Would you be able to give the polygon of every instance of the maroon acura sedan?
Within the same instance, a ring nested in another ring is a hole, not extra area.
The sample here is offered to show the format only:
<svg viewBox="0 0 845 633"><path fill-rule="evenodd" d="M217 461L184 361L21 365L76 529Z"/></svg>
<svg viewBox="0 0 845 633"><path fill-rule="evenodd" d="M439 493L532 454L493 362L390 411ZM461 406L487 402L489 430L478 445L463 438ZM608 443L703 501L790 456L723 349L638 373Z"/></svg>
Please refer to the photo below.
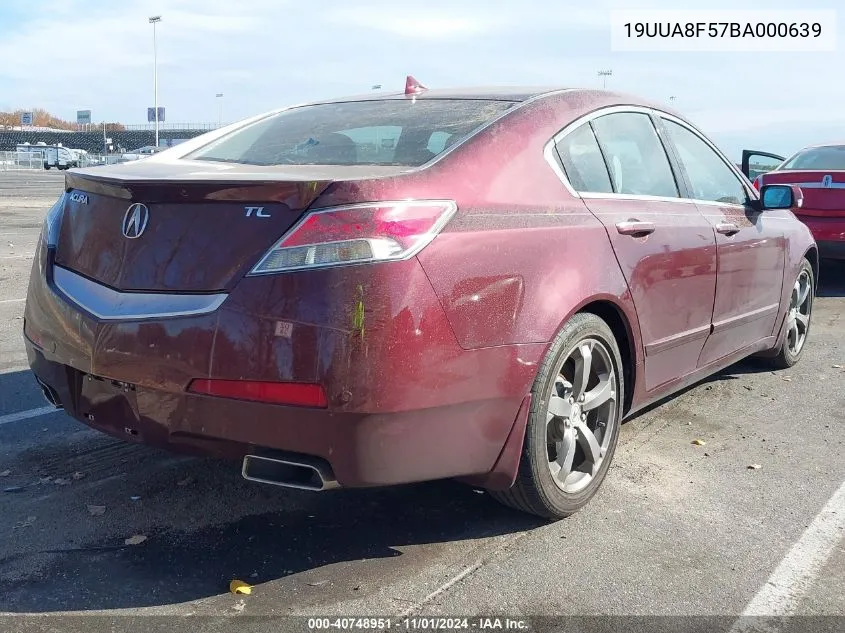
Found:
<svg viewBox="0 0 845 633"><path fill-rule="evenodd" d="M403 93L343 99L287 108L205 135L140 162L70 171L65 192L47 215L29 286L24 328L30 364L48 399L91 427L124 439L180 451L240 459L246 479L313 490L455 478L488 488L502 502L543 517L562 518L586 504L608 473L623 417L751 354L765 354L779 368L794 364L806 345L818 268L816 246L808 229L790 211L802 203L799 187L770 185L758 192L706 137L676 114L634 98L587 89L423 90L412 85Z"/></svg>

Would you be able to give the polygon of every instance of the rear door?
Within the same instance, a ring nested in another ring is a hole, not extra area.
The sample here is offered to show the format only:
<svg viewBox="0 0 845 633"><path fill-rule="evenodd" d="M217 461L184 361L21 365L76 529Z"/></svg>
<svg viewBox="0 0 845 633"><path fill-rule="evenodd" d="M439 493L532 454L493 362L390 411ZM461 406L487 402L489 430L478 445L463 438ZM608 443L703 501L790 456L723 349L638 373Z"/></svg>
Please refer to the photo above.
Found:
<svg viewBox="0 0 845 633"><path fill-rule="evenodd" d="M716 282L716 245L712 228L694 204L682 199L667 155L648 110L635 108L615 108L602 111L557 139L558 151L570 182L592 212L605 226L618 262L626 278L637 311L644 348L646 390L652 390L695 370L698 358L710 329Z"/></svg>
<svg viewBox="0 0 845 633"><path fill-rule="evenodd" d="M786 248L786 233L791 217L789 210L758 211L750 203L757 195L728 160L699 132L684 122L667 115L660 118L680 164L691 196L714 230L718 247L718 277L713 314L713 330L701 354L700 365L705 365L772 335L781 300Z"/></svg>

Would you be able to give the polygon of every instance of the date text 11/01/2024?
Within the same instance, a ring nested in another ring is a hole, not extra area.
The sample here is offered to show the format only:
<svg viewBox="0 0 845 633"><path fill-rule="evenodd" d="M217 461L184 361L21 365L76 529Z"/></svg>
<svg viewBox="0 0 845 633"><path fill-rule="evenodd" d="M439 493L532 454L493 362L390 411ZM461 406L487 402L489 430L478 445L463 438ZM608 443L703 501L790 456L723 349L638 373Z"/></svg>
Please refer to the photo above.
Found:
<svg viewBox="0 0 845 633"><path fill-rule="evenodd" d="M385 631L393 629L413 631L486 630L529 630L529 624L527 620L496 617L459 617L455 618L441 617L413 617L393 619L389 618L343 617L336 618L309 618L307 622L307 630L362 630Z"/></svg>
<svg viewBox="0 0 845 633"><path fill-rule="evenodd" d="M623 25L627 37L666 38L809 38L819 38L822 34L822 24L817 22L812 23L806 22L764 22L752 23L730 22L628 22Z"/></svg>

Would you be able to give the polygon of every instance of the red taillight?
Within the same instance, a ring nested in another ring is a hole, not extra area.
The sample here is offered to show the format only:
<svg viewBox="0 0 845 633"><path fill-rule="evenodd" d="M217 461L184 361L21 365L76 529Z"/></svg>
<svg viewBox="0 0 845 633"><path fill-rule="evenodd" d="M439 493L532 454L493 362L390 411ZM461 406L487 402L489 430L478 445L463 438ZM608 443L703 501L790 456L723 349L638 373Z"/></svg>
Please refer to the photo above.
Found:
<svg viewBox="0 0 845 633"><path fill-rule="evenodd" d="M323 408L327 408L327 399L325 391L320 384L303 383L234 380L216 379L194 379L188 387L189 392L228 398L297 406Z"/></svg>
<svg viewBox="0 0 845 633"><path fill-rule="evenodd" d="M257 274L358 263L387 261L404 259L417 253L432 240L454 214L456 207L454 201L403 201L370 203L341 206L310 212L273 247L252 270L252 274Z"/></svg>
<svg viewBox="0 0 845 633"><path fill-rule="evenodd" d="M758 191L760 191L762 184L762 175L759 175L754 179L753 184L754 188Z"/></svg>

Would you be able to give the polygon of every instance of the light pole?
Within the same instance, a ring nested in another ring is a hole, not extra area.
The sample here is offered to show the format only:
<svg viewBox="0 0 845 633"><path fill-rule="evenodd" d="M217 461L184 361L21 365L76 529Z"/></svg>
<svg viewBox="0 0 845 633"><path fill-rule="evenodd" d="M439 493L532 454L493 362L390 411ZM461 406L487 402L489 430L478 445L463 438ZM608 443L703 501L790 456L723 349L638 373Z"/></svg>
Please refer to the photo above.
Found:
<svg viewBox="0 0 845 633"><path fill-rule="evenodd" d="M606 89L607 81L607 77L612 76L612 69L608 69L606 70L599 70L597 75L602 78L603 84L603 89Z"/></svg>
<svg viewBox="0 0 845 633"><path fill-rule="evenodd" d="M216 93L216 97L218 101L218 127L222 127L222 115L223 107L222 103L223 93Z"/></svg>
<svg viewBox="0 0 845 633"><path fill-rule="evenodd" d="M154 63L154 108L155 142L156 149L159 145L159 125L158 102L157 60L156 24L161 21L161 16L149 16L149 21L153 26Z"/></svg>

